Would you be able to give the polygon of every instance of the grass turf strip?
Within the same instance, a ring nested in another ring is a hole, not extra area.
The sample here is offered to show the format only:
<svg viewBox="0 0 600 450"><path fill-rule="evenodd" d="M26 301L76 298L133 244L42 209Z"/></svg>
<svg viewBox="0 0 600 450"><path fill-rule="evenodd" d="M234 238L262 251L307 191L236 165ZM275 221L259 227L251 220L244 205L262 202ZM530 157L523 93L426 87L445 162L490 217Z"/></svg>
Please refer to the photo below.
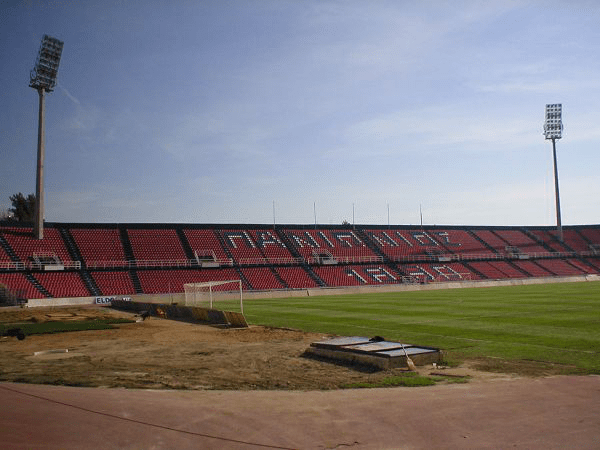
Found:
<svg viewBox="0 0 600 450"><path fill-rule="evenodd" d="M245 316L251 323L341 335L380 336L407 343L441 348L449 359L480 358L499 358L512 361L529 360L572 367L573 372L600 373L600 282L587 282L484 288L456 289L313 297L301 297L244 301ZM215 305L220 308L226 305Z"/></svg>

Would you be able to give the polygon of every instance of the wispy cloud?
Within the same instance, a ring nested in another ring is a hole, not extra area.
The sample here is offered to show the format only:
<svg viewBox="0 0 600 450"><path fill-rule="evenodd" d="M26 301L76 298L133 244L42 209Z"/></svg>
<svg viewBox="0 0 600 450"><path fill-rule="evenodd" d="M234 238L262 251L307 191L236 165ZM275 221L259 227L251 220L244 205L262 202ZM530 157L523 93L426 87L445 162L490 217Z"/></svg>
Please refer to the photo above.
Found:
<svg viewBox="0 0 600 450"><path fill-rule="evenodd" d="M59 83L57 84L60 89L71 101L77 105L79 105L81 104L79 100L72 95L66 88Z"/></svg>
<svg viewBox="0 0 600 450"><path fill-rule="evenodd" d="M354 157L398 154L404 152L414 152L415 148L438 153L446 151L452 144L461 144L461 148L466 151L486 152L495 151L509 141L518 141L520 147L530 145L539 140L538 132L541 127L538 117L526 117L517 112L508 117L497 111L490 110L488 114L483 114L460 105L452 106L428 107L411 110L403 110L355 123L345 129L343 134L344 144L339 150L334 149L327 152L328 156L333 157L340 152L350 150Z"/></svg>

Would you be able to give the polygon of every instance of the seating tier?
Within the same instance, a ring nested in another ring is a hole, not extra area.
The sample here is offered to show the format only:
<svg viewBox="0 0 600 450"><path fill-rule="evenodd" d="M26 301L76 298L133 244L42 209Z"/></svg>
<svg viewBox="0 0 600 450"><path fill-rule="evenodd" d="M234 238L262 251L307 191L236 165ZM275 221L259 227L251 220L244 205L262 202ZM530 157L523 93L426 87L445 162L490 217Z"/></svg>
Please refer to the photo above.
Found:
<svg viewBox="0 0 600 450"><path fill-rule="evenodd" d="M45 289L54 297L62 298L65 297L85 297L91 295L78 272L43 272L39 273L35 273L34 276Z"/></svg>
<svg viewBox="0 0 600 450"><path fill-rule="evenodd" d="M236 262L240 264L249 264L266 263L267 261L290 260L293 256L274 230L260 229L261 230L247 229L226 229L217 231L220 235L226 249L233 257Z"/></svg>
<svg viewBox="0 0 600 450"><path fill-rule="evenodd" d="M563 236L565 244L577 252L586 252L590 250L589 243L582 238L576 230L571 230L567 229L563 231Z"/></svg>
<svg viewBox="0 0 600 450"><path fill-rule="evenodd" d="M183 229L184 233L193 251L198 253L201 257L205 251L214 252L214 256L218 259L227 259L228 257L221 245L218 238L215 233L215 230L211 229Z"/></svg>
<svg viewBox="0 0 600 450"><path fill-rule="evenodd" d="M231 268L226 268L222 269L213 269L191 270L187 269L175 270L141 270L137 272L142 288L143 292L148 294L171 293L179 293L184 292L184 284L189 283L196 283L210 281L216 281L235 280L240 278L236 271ZM223 286L216 286L214 290L232 290L231 284ZM243 287L248 290L248 285Z"/></svg>
<svg viewBox="0 0 600 450"><path fill-rule="evenodd" d="M286 283L288 287L292 289L313 288L318 287L317 283L313 280L303 268L299 267L279 267L274 268L282 280Z"/></svg>
<svg viewBox="0 0 600 450"><path fill-rule="evenodd" d="M312 270L329 286L347 286L370 285L376 285L398 283L401 281L401 277L385 265L345 265L343 266L312 266Z"/></svg>
<svg viewBox="0 0 600 450"><path fill-rule="evenodd" d="M530 232L540 241L545 245L549 247L552 251L557 252L569 252L572 250L557 238L557 232L554 230L531 230Z"/></svg>
<svg viewBox="0 0 600 450"><path fill-rule="evenodd" d="M544 269L558 276L570 276L583 275L587 272L575 266L564 260L560 259L540 259L535 262Z"/></svg>
<svg viewBox="0 0 600 450"><path fill-rule="evenodd" d="M483 241L489 246L494 249L497 253L504 254L508 243L489 230L477 230L473 232L477 237Z"/></svg>
<svg viewBox="0 0 600 450"><path fill-rule="evenodd" d="M476 280L481 278L461 263L419 263L417 264L399 264L398 266L405 275L411 277L415 280L421 282L436 282L457 281Z"/></svg>
<svg viewBox="0 0 600 450"><path fill-rule="evenodd" d="M284 289L284 287L269 268L263 267L258 268L248 268L242 269L242 272L254 290Z"/></svg>
<svg viewBox="0 0 600 450"><path fill-rule="evenodd" d="M550 271L545 269L539 265L535 262L531 261L526 261L516 260L512 263L519 268L524 270L530 275L534 277L548 277L554 275Z"/></svg>
<svg viewBox="0 0 600 450"><path fill-rule="evenodd" d="M96 272L91 272L92 276L103 295L122 295L135 294L135 289L128 271L98 271Z"/></svg>
<svg viewBox="0 0 600 450"><path fill-rule="evenodd" d="M61 235L57 229L53 228L46 228L44 232L44 239L40 240L34 238L32 228L5 228L1 230L3 236L14 252L22 262L31 262L34 254L46 254L51 253L57 256L63 263L72 261Z"/></svg>
<svg viewBox="0 0 600 450"><path fill-rule="evenodd" d="M520 230L497 230L496 233L499 237L503 239L511 246L517 247L521 253L543 253L548 251L545 248L537 243L532 239Z"/></svg>
<svg viewBox="0 0 600 450"><path fill-rule="evenodd" d="M380 250L383 253L392 260L398 261L408 257L420 255L428 255L433 249L440 253L446 253L446 249L431 235L427 231L421 230L382 230L366 229L365 233L374 243Z"/></svg>
<svg viewBox="0 0 600 450"><path fill-rule="evenodd" d="M176 233L175 229L130 229L127 231L132 247L134 256L136 260L149 261L182 261L187 259L180 240Z"/></svg>
<svg viewBox="0 0 600 450"><path fill-rule="evenodd" d="M71 228L70 232L85 262L90 263L96 261L112 261L116 262L121 261L125 261L125 256L120 238L119 231L113 228L91 228Z"/></svg>
<svg viewBox="0 0 600 450"><path fill-rule="evenodd" d="M334 257L339 258L349 258L353 259L368 258L376 258L377 256L362 240L353 230L311 230L295 229L295 230L285 230L286 237L300 255L307 260L320 253L330 254Z"/></svg>
<svg viewBox="0 0 600 450"><path fill-rule="evenodd" d="M35 299L44 298L45 296L35 288L35 287L26 277L23 273L8 273L0 272L0 283L5 285L9 290L24 298Z"/></svg>

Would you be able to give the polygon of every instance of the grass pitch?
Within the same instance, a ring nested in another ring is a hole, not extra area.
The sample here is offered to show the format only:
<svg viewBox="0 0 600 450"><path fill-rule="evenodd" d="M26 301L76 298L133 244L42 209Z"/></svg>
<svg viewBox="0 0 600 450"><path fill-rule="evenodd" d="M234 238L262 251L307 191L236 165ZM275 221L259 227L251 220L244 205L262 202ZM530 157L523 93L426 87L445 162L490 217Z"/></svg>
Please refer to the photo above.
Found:
<svg viewBox="0 0 600 450"><path fill-rule="evenodd" d="M466 359L479 361L488 370L527 372L527 366L534 373L589 373L600 374L600 282L585 282L486 288L455 289L390 293L254 300L244 300L244 311L249 323L344 335L379 336L408 343L442 348L448 362L459 362Z"/></svg>

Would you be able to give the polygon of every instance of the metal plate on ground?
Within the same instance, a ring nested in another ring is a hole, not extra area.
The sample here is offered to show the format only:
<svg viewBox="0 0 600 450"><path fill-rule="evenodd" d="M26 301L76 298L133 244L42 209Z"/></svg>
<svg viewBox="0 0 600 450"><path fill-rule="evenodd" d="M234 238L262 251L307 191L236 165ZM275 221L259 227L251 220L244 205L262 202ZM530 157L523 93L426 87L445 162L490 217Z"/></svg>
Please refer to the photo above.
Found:
<svg viewBox="0 0 600 450"><path fill-rule="evenodd" d="M419 346L386 340L379 337L370 339L365 337L351 336L333 338L312 343L307 352L325 358L346 363L368 364L383 369L387 369L395 367L407 367L407 354L416 365L422 365L440 361L442 359L440 350L435 348Z"/></svg>
<svg viewBox="0 0 600 450"><path fill-rule="evenodd" d="M400 349L396 349L384 351L379 351L376 353L387 355L391 357L400 356L405 356L404 350L410 357L417 354L422 354L440 352L436 349L417 347L405 347L405 350Z"/></svg>
<svg viewBox="0 0 600 450"><path fill-rule="evenodd" d="M351 350L371 352L381 352L385 350L392 350L403 347L407 348L411 346L408 344L402 344L397 342L387 341L380 341L376 342L369 342L364 344L352 345Z"/></svg>

